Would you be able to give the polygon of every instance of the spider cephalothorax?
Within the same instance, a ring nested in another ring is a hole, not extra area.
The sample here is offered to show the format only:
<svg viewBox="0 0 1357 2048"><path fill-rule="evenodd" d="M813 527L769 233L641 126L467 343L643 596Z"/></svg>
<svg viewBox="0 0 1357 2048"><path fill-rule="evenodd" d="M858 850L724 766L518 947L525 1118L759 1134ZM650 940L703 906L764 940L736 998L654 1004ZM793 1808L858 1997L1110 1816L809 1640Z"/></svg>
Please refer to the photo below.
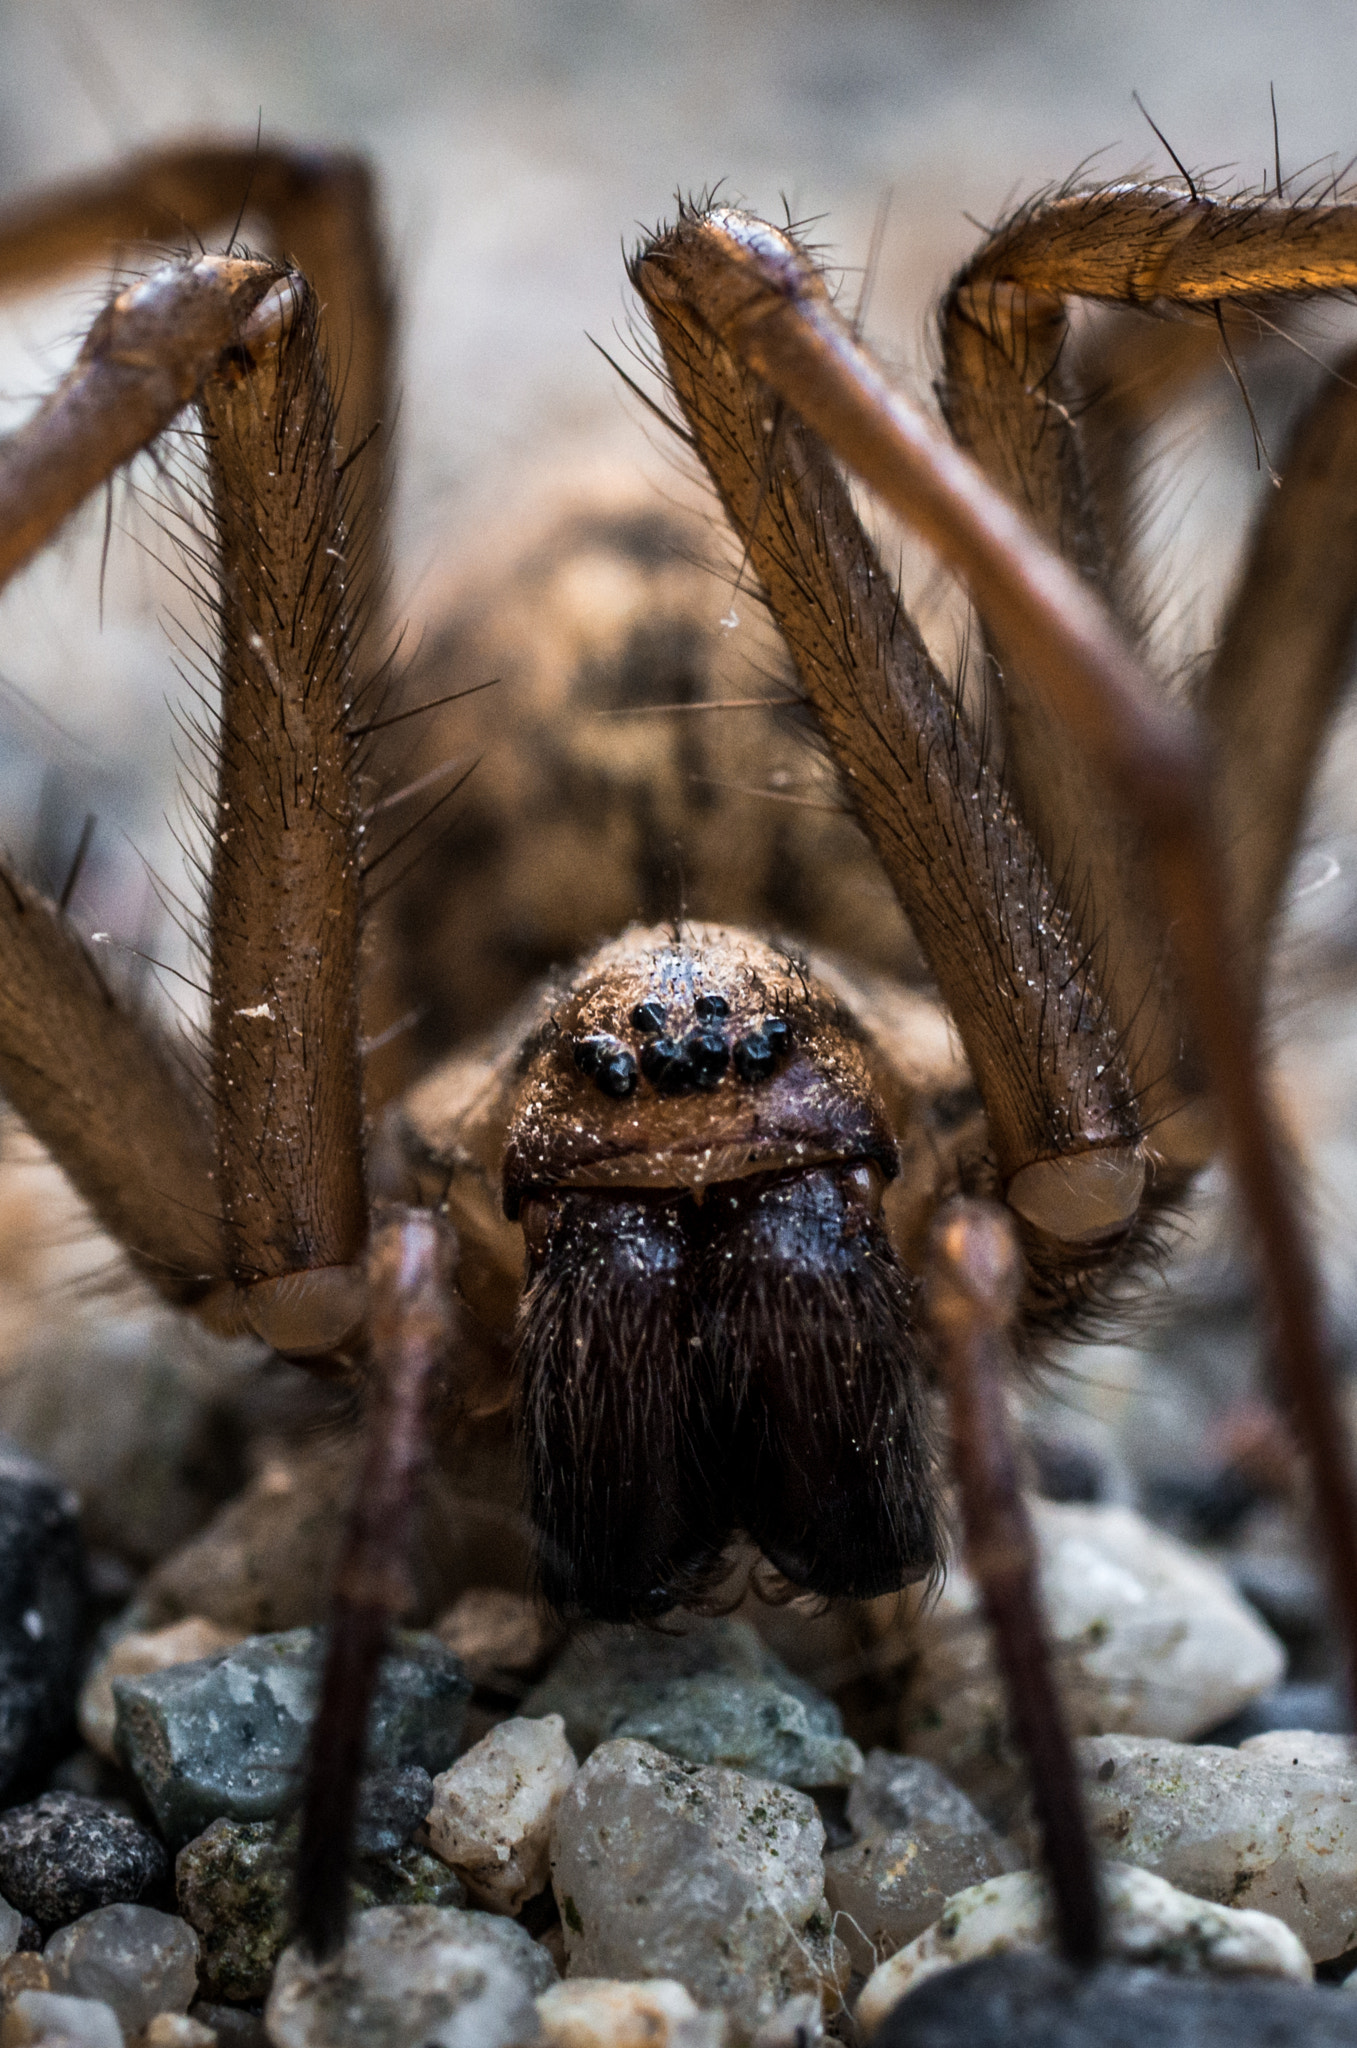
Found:
<svg viewBox="0 0 1357 2048"><path fill-rule="evenodd" d="M1066 381L1066 300L1159 301L1214 312L1226 301L1357 285L1357 220L1347 206L1293 208L1139 187L1058 195L1001 228L952 286L944 311L945 409L961 449L890 390L791 233L728 206L685 208L632 265L682 432L712 480L786 649L790 716L814 727L832 765L814 853L721 811L693 914L731 917L730 875L764 878L765 929L804 906L816 931L792 935L792 944L683 922L631 932L544 989L486 1046L463 1048L391 1109L374 1144L364 1113L356 989L365 864L369 877L409 829L382 848L362 811L362 743L411 715L371 689L380 635L352 605L359 558L375 541L389 415L389 315L370 192L362 167L342 157L185 149L0 221L0 267L34 272L184 223L206 233L248 197L266 241L296 267L232 255L172 264L114 297L66 380L0 453L0 574L13 573L77 503L191 403L203 426L211 608L220 658L203 1073L187 1073L95 970L63 908L0 874L0 1083L143 1273L218 1327L252 1329L288 1357L361 1376L373 1394L362 1494L341 1571L301 1852L301 1910L314 1945L335 1939L368 1700L400 1569L432 1392L451 1404L450 1447L481 1428L504 1435L515 1399L540 1576L548 1596L577 1613L655 1615L706 1588L738 1528L796 1585L868 1595L928 1573L938 1560L921 1363L926 1267L942 1350L999 1349L1020 1313L1031 1340L1114 1275L1226 1131L1267 1258L1316 1482L1357 1621L1350 1492L1315 1333L1313 1290L1249 1030L1272 918L1357 610L1357 415L1349 376L1301 430L1198 694L1227 854L1229 899L1202 798L1207 770L1119 625L1113 488L1095 503L1083 460L1080 393ZM714 781L682 719L713 695L682 629L632 623L625 664L556 692L567 725L578 704L680 718L657 795L637 749L544 745L487 689L477 703L529 763L503 810L499 842L532 854L499 898L492 877L495 831L462 845L470 913L441 948L421 898L388 925L434 964L512 995L524 968L657 915L656 820ZM969 584L999 676L990 742L936 666L862 526L841 462L919 529ZM796 937L879 968L907 944L930 992L795 949ZM853 895L869 868L896 898L884 920ZM960 1190L991 1199L990 1229L942 1206ZM678 703L636 704L660 660ZM1278 693L1279 620L1302 617ZM331 400L327 347L349 358L340 401Z"/></svg>

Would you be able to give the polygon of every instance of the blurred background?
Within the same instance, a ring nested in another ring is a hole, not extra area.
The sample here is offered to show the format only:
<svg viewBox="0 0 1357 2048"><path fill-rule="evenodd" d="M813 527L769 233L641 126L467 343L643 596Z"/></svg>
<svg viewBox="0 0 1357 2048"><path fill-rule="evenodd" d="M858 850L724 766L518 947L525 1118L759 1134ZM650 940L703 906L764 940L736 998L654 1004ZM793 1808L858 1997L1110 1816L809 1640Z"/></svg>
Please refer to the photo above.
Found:
<svg viewBox="0 0 1357 2048"><path fill-rule="evenodd" d="M587 337L612 345L628 314L622 252L684 192L715 183L758 208L809 217L852 290L883 217L866 331L907 385L927 389L930 307L984 224L1050 181L1173 171L1133 92L1186 163L1226 185L1272 180L1274 91L1281 170L1303 186L1340 175L1357 145L1357 14L1346 0L905 0L383 0L28 0L0 11L0 200L166 139L202 134L333 141L366 150L378 169L401 295L401 412L394 540L396 609L420 631L447 565L542 473L585 462L628 466L664 485L667 453ZM0 600L0 837L37 877L58 888L87 812L100 822L76 906L83 923L182 962L146 870L183 887L174 833L175 731L165 704L182 691L165 614L183 616L154 521L126 488L117 494L100 606L103 506L95 505ZM1351 1005L1357 831L1348 737L1322 788L1293 903L1292 966L1277 1016L1289 1108L1318 1165L1314 1204L1343 1326L1357 1327ZM1223 574L1262 479L1242 403L1223 370L1160 434L1149 537L1160 609L1154 634L1170 667L1210 639ZM1213 1401L1238 1389L1248 1305L1227 1257L1205 1289L1211 1317L1191 1339L1200 1374L1178 1370L1185 1336L1080 1362L1090 1407L1104 1420L1132 1400L1161 1468L1204 1433ZM19 419L67 362L106 288L107 274L63 281L50 295L0 304L0 427ZM1316 373L1303 357L1276 352L1256 365L1255 403L1270 434ZM1305 346L1331 350L1350 316L1327 308Z"/></svg>

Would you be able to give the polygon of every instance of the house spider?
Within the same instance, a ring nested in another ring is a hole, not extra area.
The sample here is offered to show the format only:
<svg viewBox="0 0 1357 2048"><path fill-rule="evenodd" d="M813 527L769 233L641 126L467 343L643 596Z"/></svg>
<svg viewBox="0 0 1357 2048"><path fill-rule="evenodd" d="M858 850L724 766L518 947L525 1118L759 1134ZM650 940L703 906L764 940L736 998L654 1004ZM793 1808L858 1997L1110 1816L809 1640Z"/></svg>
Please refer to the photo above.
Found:
<svg viewBox="0 0 1357 2048"><path fill-rule="evenodd" d="M206 919L210 1003L203 1077L194 1077L96 971L61 907L0 868L0 1084L105 1226L165 1298L225 1332L251 1331L286 1358L361 1379L369 1393L368 1454L340 1576L304 1816L300 1917L317 1948L342 1928L344 1859L384 1630L404 1599L403 1553L429 1410L440 1402L456 1428L501 1427L516 1384L529 1516L546 1598L570 1614L654 1618L709 1591L733 1533L749 1534L782 1576L823 1596L869 1596L939 1564L925 1370L940 1358L954 1378L966 1503L987 1583L1001 1586L1021 1548L963 1369L1077 1323L1144 1248L1156 1219L1222 1142L1254 1223L1292 1409L1309 1449L1337 1589L1357 1641L1357 1517L1317 1334L1315 1288L1252 1050L1269 931L1325 725L1343 678L1357 585L1347 446L1357 413L1341 376L1304 425L1198 693L1222 863L1205 804L1206 753L1170 710L1115 619L1125 580L1102 535L1128 523L1114 473L1090 483L1064 354L1069 299L1218 312L1252 302L1357 285L1350 207L1208 197L1134 184L1034 203L990 237L947 294L942 316L949 439L892 393L791 232L716 203L688 208L637 252L631 275L657 339L681 429L713 479L811 714L954 1023L965 1061L940 1029L939 1002L782 941L719 923L631 928L536 992L490 1048L453 1056L386 1113L365 1145L358 928L369 849L360 790L380 731L378 640L356 602L387 465L391 307L364 169L349 158L284 150L181 149L0 218L0 274L25 283L120 243L210 233L247 204L285 263L235 254L182 259L116 294L68 377L0 451L0 574L12 574L75 506L191 404L202 427L211 537L202 580L220 648ZM1001 683L1003 771L944 681L864 534L836 457L937 548L970 588Z"/></svg>

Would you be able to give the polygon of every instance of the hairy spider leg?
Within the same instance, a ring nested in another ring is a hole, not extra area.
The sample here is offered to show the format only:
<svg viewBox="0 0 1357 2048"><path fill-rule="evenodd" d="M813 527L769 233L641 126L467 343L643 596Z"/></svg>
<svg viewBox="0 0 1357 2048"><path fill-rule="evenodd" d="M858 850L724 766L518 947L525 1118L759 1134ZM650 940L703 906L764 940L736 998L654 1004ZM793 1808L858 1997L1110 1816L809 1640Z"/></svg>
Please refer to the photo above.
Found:
<svg viewBox="0 0 1357 2048"><path fill-rule="evenodd" d="M1162 919L1171 934L1188 1024L1217 1097L1227 1152L1256 1241L1278 1366L1311 1467L1333 1599L1343 1620L1352 1690L1357 1699L1357 1490L1319 1318L1319 1282L1260 1068L1253 1007L1236 989L1226 881L1211 822L1207 760L1191 724L1166 705L1100 598L930 421L900 398L833 308L820 273L790 237L733 209L683 213L676 227L644 247L633 265L697 445L742 533L784 631L807 608L821 637L849 644L880 569L858 543L857 572L806 603L805 584L845 514L826 515L827 484L818 435L965 578L982 618L1091 764L1108 797L1132 816L1144 835ZM1031 1204L1013 1153L1012 1080L1040 1070L1053 1049L1016 1003L1009 1074L987 1062L976 1020L952 1000L946 959L901 892L978 1073L1010 1205L1030 1220ZM864 821L899 888L901 865L888 857L891 838L919 832L919 797L909 795L905 755L896 748L896 822L882 830L889 804L863 793L860 762L872 745L845 746L820 661L804 658L792 630L787 637ZM758 529L809 477L813 488L802 522L809 543L780 563ZM1049 1164L1076 1190L1089 1179L1097 1195L1100 1147L1092 1130L1077 1131ZM1339 279L1325 252L1346 264L1347 222L1341 218L1306 243L1311 286ZM961 900L982 935L1007 878L998 860ZM770 389L811 432L795 457L784 425L773 462ZM944 750L929 756L926 796L954 770ZM890 747L873 731L881 774L889 772ZM885 715L870 702L859 710L859 730Z"/></svg>

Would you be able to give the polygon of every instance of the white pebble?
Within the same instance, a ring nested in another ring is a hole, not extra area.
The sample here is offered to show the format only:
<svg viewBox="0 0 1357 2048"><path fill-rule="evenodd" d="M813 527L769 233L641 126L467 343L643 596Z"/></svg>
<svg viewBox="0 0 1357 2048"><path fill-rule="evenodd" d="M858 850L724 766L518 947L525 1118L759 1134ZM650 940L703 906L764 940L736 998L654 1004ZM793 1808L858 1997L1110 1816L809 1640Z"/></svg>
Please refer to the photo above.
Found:
<svg viewBox="0 0 1357 2048"><path fill-rule="evenodd" d="M578 1767L559 1714L534 1719L516 1718L501 1723L433 1782L434 1800L426 1822L431 1849L463 1877L472 1900L495 1911L511 1915L548 1883L551 1831L557 1808Z"/></svg>
<svg viewBox="0 0 1357 2048"><path fill-rule="evenodd" d="M1151 1870L1201 1897L1259 1908L1292 1927L1315 1962L1342 1954L1357 1944L1357 1765L1346 1737L1269 1732L1234 1749L1111 1736L1087 1739L1077 1746L1091 1824L1106 1853Z"/></svg>
<svg viewBox="0 0 1357 2048"><path fill-rule="evenodd" d="M561 1803L552 1840L552 1881L562 1918L569 1973L622 1979L675 1978L704 2007L727 2010L741 2035L750 2033L799 1992L834 1999L848 1978L848 1958L842 1943L835 1941L824 1896L824 1828L808 1795L722 1767L685 1764L637 1740L617 1739L602 1744L582 1767Z"/></svg>
<svg viewBox="0 0 1357 2048"><path fill-rule="evenodd" d="M1033 1499L1029 1503L1038 1546L1041 1589L1054 1646L1056 1675L1075 1735L1121 1732L1188 1740L1226 1718L1282 1677L1285 1661L1283 1647L1216 1567L1124 1506L1066 1504ZM1006 1702L991 1660L988 1633L974 1583L959 1562L951 1562L939 1599L919 1617L917 1675L901 1704L901 1745L938 1763L992 1817L1008 1818L1022 1793L1024 1774L1007 1738Z"/></svg>
<svg viewBox="0 0 1357 2048"><path fill-rule="evenodd" d="M88 1745L109 1760L116 1761L114 1741L115 1711L112 1682L115 1677L140 1675L197 1660L233 1646L242 1636L200 1616L190 1616L162 1629L144 1632L132 1631L117 1639L104 1657L92 1667L81 1691L77 1713L80 1731Z"/></svg>
<svg viewBox="0 0 1357 2048"><path fill-rule="evenodd" d="M217 2048L217 2035L213 2028L185 2013L175 2012L163 2012L153 2017L139 2038L138 2048Z"/></svg>
<svg viewBox="0 0 1357 2048"><path fill-rule="evenodd" d="M421 1906L372 1908L355 1916L344 1948L319 1964L296 1943L282 1952L265 2011L265 2029L275 2048L432 2048L519 2048L540 2038L534 1998L555 1980L555 1966L547 1953L518 1923L484 1913Z"/></svg>
<svg viewBox="0 0 1357 2048"><path fill-rule="evenodd" d="M29 1990L19 1993L7 2007L0 2031L0 2048L39 2048L42 2043L61 2043L63 2048L123 2048L123 2033L113 2009L102 2001Z"/></svg>
<svg viewBox="0 0 1357 2048"><path fill-rule="evenodd" d="M139 1904L116 1903L94 1910L51 1936L42 1953L53 1992L107 2002L128 2034L139 2032L158 2012L185 2011L197 1990L198 1937L185 1920Z"/></svg>
<svg viewBox="0 0 1357 2048"><path fill-rule="evenodd" d="M665 1978L633 1983L597 1978L579 1978L551 1987L535 2001L541 2025L544 2048L722 2048L728 2031L723 2013L702 2012L683 1985Z"/></svg>
<svg viewBox="0 0 1357 2048"><path fill-rule="evenodd" d="M1105 1939L1108 1955L1123 1961L1194 1974L1255 1975L1309 1981L1313 1970L1301 1944L1282 1923L1258 1911L1236 1910L1189 1896L1148 1872L1118 1863L1102 1866L1106 1915ZM1054 1943L1054 1926L1046 1883L1038 1873L1027 1871L1002 1876L957 1894L931 1928L880 1966L870 1975L854 2010L858 2024L869 2038L898 2000L929 1977L963 1963L1017 1949L1050 1948Z"/></svg>

